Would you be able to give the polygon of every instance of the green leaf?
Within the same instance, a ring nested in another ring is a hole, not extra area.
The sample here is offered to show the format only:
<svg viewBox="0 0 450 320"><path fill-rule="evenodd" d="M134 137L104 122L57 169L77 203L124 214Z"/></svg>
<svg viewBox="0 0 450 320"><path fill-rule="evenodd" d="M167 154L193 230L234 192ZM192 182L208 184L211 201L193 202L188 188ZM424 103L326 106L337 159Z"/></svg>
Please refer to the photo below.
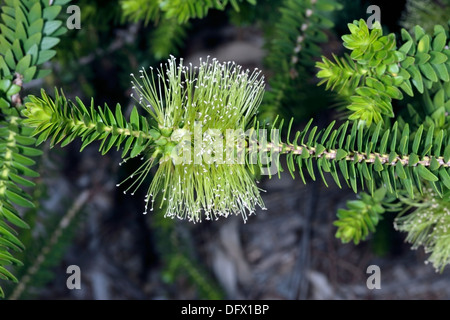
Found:
<svg viewBox="0 0 450 320"><path fill-rule="evenodd" d="M40 69L35 77L35 79L39 79L44 77L48 75L52 72L50 69Z"/></svg>
<svg viewBox="0 0 450 320"><path fill-rule="evenodd" d="M427 64L419 65L419 67L420 71L430 80L434 82L437 82L438 80L436 72L434 70L430 64L426 63Z"/></svg>
<svg viewBox="0 0 450 320"><path fill-rule="evenodd" d="M403 167L403 166L400 161L398 161L395 167L396 167L396 172L399 178L402 179L406 179L407 177L406 173Z"/></svg>
<svg viewBox="0 0 450 320"><path fill-rule="evenodd" d="M410 56L406 58L401 63L402 68L406 69L410 66L414 64L415 60L415 58Z"/></svg>
<svg viewBox="0 0 450 320"><path fill-rule="evenodd" d="M447 145L444 150L444 162L446 162L446 163L450 161L450 145Z"/></svg>
<svg viewBox="0 0 450 320"><path fill-rule="evenodd" d="M16 85L12 84L14 85L11 85L11 86L6 93L6 94L8 97L18 93L20 92L21 88L20 86Z"/></svg>
<svg viewBox="0 0 450 320"><path fill-rule="evenodd" d="M2 55L0 55L0 72L3 72L4 77L5 76L9 76L11 73L9 68Z"/></svg>
<svg viewBox="0 0 450 320"><path fill-rule="evenodd" d="M35 67L37 66L33 66L29 68L23 73L24 82L28 82L31 81L36 73L37 68Z"/></svg>
<svg viewBox="0 0 450 320"><path fill-rule="evenodd" d="M390 86L386 88L385 92L392 98L399 100L403 99L403 95L401 91L396 87L392 86Z"/></svg>
<svg viewBox="0 0 450 320"><path fill-rule="evenodd" d="M339 167L343 176L346 181L349 179L349 175L348 171L347 162L345 160L341 160L340 162L339 160Z"/></svg>
<svg viewBox="0 0 450 320"><path fill-rule="evenodd" d="M401 89L410 96L413 97L414 95L412 88L411 82L409 80L405 80L400 86Z"/></svg>
<svg viewBox="0 0 450 320"><path fill-rule="evenodd" d="M28 29L29 36L31 36L35 34L41 33L43 29L44 25L44 21L43 19L39 19L32 23Z"/></svg>
<svg viewBox="0 0 450 320"><path fill-rule="evenodd" d="M10 222L16 226L25 229L29 229L29 225L25 222L17 215L7 209L8 208L2 207L0 210L1 214Z"/></svg>
<svg viewBox="0 0 450 320"><path fill-rule="evenodd" d="M444 32L437 34L433 41L433 50L439 52L441 52L444 48L446 46L447 38L445 32Z"/></svg>
<svg viewBox="0 0 450 320"><path fill-rule="evenodd" d="M431 171L437 171L439 169L440 165L436 158L433 155L431 158L430 165L429 167Z"/></svg>
<svg viewBox="0 0 450 320"><path fill-rule="evenodd" d="M346 151L342 149L338 149L336 152L336 159L335 157L336 161L338 161L344 159L348 155L348 151L347 153Z"/></svg>
<svg viewBox="0 0 450 320"><path fill-rule="evenodd" d="M22 185L26 187L34 187L35 185L35 183L17 175L13 173L10 173L9 176L11 180Z"/></svg>
<svg viewBox="0 0 450 320"><path fill-rule="evenodd" d="M12 83L11 80L7 79L2 79L4 80L0 80L0 91L6 92L8 90Z"/></svg>
<svg viewBox="0 0 450 320"><path fill-rule="evenodd" d="M39 177L39 174L35 171L17 162L13 162L12 165L12 166L18 170L21 175L24 175L30 177Z"/></svg>
<svg viewBox="0 0 450 320"><path fill-rule="evenodd" d="M39 45L41 41L42 37L42 33L39 32L32 35L24 42L24 49L26 53L33 45Z"/></svg>
<svg viewBox="0 0 450 320"><path fill-rule="evenodd" d="M427 63L430 59L431 57L432 56L426 53L419 53L415 55L415 60L417 65L421 65Z"/></svg>
<svg viewBox="0 0 450 320"><path fill-rule="evenodd" d="M25 13L23 11L24 8L21 6L17 5L17 1L16 4L14 7L15 11L15 17L16 21L20 22L20 23L24 22L23 23L27 22L27 19Z"/></svg>
<svg viewBox="0 0 450 320"><path fill-rule="evenodd" d="M6 190L5 193L8 199L17 204L21 206L29 208L33 208L34 206L34 204L29 200L24 197L24 196L10 190Z"/></svg>
<svg viewBox="0 0 450 320"><path fill-rule="evenodd" d="M31 61L31 57L30 55L26 55L17 63L16 70L19 74L23 75L28 68L30 67Z"/></svg>
<svg viewBox="0 0 450 320"><path fill-rule="evenodd" d="M11 29L14 29L16 25L16 22L14 18L6 14L1 14L1 17L5 25Z"/></svg>
<svg viewBox="0 0 450 320"><path fill-rule="evenodd" d="M19 47L20 45L20 40L24 41L24 40L28 38L24 27L22 23L17 23L14 36L15 38L14 42L15 41L19 42Z"/></svg>
<svg viewBox="0 0 450 320"><path fill-rule="evenodd" d="M421 74L419 70L416 66L412 65L414 66L410 66L407 70L410 74L412 78L412 82L416 87L420 93L423 93L424 92L423 79Z"/></svg>
<svg viewBox="0 0 450 320"><path fill-rule="evenodd" d="M410 50L413 45L413 40L408 40L410 41L407 41L397 50L405 54L408 54Z"/></svg>
<svg viewBox="0 0 450 320"><path fill-rule="evenodd" d="M54 33L57 29L61 27L62 23L62 21L57 20L55 21L47 21L44 26L43 33L44 35L48 36Z"/></svg>
<svg viewBox="0 0 450 320"><path fill-rule="evenodd" d="M140 126L139 125L139 115L136 107L133 107L130 117L130 122L133 127L133 131L134 130L138 131Z"/></svg>
<svg viewBox="0 0 450 320"><path fill-rule="evenodd" d="M12 50L7 50L5 55L4 58L6 63L10 70L14 70L15 69L16 63L13 55Z"/></svg>
<svg viewBox="0 0 450 320"><path fill-rule="evenodd" d="M14 161L22 164L26 166L31 166L35 164L35 161L30 158L27 157L21 154L14 152L12 153Z"/></svg>
<svg viewBox="0 0 450 320"><path fill-rule="evenodd" d="M7 252L1 252L0 250L0 260L6 261L10 264L14 264L20 266L24 265L23 264L20 260L14 258L10 253L6 251Z"/></svg>
<svg viewBox="0 0 450 320"><path fill-rule="evenodd" d="M415 135L412 148L412 151L417 154L419 149L419 146L420 144L423 131L423 125L421 125L416 132Z"/></svg>
<svg viewBox="0 0 450 320"><path fill-rule="evenodd" d="M441 155L442 141L443 143L444 134L444 130L440 130L436 138L435 139L434 145L435 145L434 153L437 157Z"/></svg>
<svg viewBox="0 0 450 320"><path fill-rule="evenodd" d="M322 154L326 149L325 146L324 146L321 144L316 144L315 149L315 155L318 156Z"/></svg>
<svg viewBox="0 0 450 320"><path fill-rule="evenodd" d="M11 43L15 40L15 36L13 31L9 28L2 24L0 24L0 26L1 34Z"/></svg>
<svg viewBox="0 0 450 320"><path fill-rule="evenodd" d="M392 151L391 151L389 155L388 163L389 161L389 163L393 163L397 159L398 155L396 152Z"/></svg>
<svg viewBox="0 0 450 320"><path fill-rule="evenodd" d="M433 64L441 64L447 61L448 59L448 57L444 54L440 52L433 51L429 54L431 55L431 60L429 61ZM443 65L442 67L444 67Z"/></svg>
<svg viewBox="0 0 450 320"><path fill-rule="evenodd" d="M0 276L2 276L2 275L7 279L16 283L18 282L18 279L10 272L5 268L2 266L0 266Z"/></svg>
<svg viewBox="0 0 450 320"><path fill-rule="evenodd" d="M52 37L46 36L42 39L41 46L41 50L47 50L53 47L60 42L60 39L55 37Z"/></svg>
<svg viewBox="0 0 450 320"><path fill-rule="evenodd" d="M418 164L418 172L421 177L426 180L435 182L440 180L433 174L433 173L424 166L422 164Z"/></svg>
<svg viewBox="0 0 450 320"><path fill-rule="evenodd" d="M39 52L39 57L36 63L38 65L43 63L49 60L55 56L56 55L56 51L54 50L43 50Z"/></svg>
<svg viewBox="0 0 450 320"><path fill-rule="evenodd" d="M30 25L31 24L42 17L42 10L40 2L36 2L31 8L28 15Z"/></svg>
<svg viewBox="0 0 450 320"><path fill-rule="evenodd" d="M441 178L441 180L445 186L449 189L450 189L450 176L447 172L447 170L443 167L441 167L439 171L439 175Z"/></svg>
<svg viewBox="0 0 450 320"><path fill-rule="evenodd" d="M22 250L25 248L23 244L15 235L17 232L6 224L7 223L4 223L0 224L0 233L2 236L4 238L13 243L17 246Z"/></svg>
<svg viewBox="0 0 450 320"><path fill-rule="evenodd" d="M374 167L375 171L380 172L384 170L383 164L382 163L379 157L377 155L374 162Z"/></svg>
<svg viewBox="0 0 450 320"><path fill-rule="evenodd" d="M412 152L409 156L408 166L409 165L411 167L416 165L420 160L420 159L417 154L413 153Z"/></svg>
<svg viewBox="0 0 450 320"><path fill-rule="evenodd" d="M46 7L43 11L43 18L46 20L50 21L55 20L61 10L61 6L57 6L53 5L53 6Z"/></svg>

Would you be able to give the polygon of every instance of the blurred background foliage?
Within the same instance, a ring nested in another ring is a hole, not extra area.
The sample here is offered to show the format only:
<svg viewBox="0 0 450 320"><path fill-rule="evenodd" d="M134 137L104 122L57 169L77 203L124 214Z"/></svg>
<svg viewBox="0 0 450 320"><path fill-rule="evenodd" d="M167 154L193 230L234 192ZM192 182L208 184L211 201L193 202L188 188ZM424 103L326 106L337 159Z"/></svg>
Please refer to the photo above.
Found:
<svg viewBox="0 0 450 320"><path fill-rule="evenodd" d="M79 96L84 102L92 98L99 104L128 106L124 113L130 112L132 105L129 73L137 71L141 66L157 66L171 54L192 61L199 54L210 53L214 55L232 40L255 42L257 50L262 53L261 60L246 64L245 55L253 53L242 51L234 58L248 68L261 67L267 79L267 91L260 112L260 120L271 121L278 114L288 118L295 117L297 126L312 115L323 125L340 116L340 109L324 109L337 104L334 95L317 86L314 64L321 57L344 51L339 37L348 32L347 23L367 17L366 8L373 3L382 8L381 21L386 31L399 34L401 27L410 29L418 23L428 30L438 23L445 24L450 15L450 0L410 0L388 1L348 0L244 0L217 1L209 0L194 1L170 0L74 0L70 3L81 8L81 30L68 30L57 47L57 54L49 66L54 72L43 80L36 80L26 87L27 93L35 93L41 88L61 87L69 98ZM216 230L209 224L199 227L164 218L162 214L155 213L149 217L141 215L140 200L144 193L131 198L110 187L135 170L133 162L116 169L120 157L113 153L100 161L95 152L79 155L79 145L75 144L49 153L47 147L39 164L40 180L33 197L39 205L25 214L25 220L33 227L26 233L22 233L22 240L27 248L22 257L25 266L16 268L19 284L9 285L5 291L8 298L53 297L44 286L65 278L65 274L55 276L55 272L65 272L63 267L83 256L83 252L76 248L67 256L69 246L103 248L119 241L131 242L118 253L126 274L127 253L122 251L134 245L140 246L142 260L137 262L140 272L133 278L138 285L144 287L150 276L146 270L152 270L164 289L159 291L153 288L141 289L149 295L135 294L134 298L155 297L154 290L158 293L155 298L180 298L180 291L189 292L189 298L218 299L227 297L222 284L218 283L202 257L208 240L203 238L201 229ZM392 219L388 217L378 224L376 236L368 237L372 250L381 257L395 251L398 240L393 234ZM135 239L118 237L118 230L129 226ZM100 240L94 245L88 241L96 232L100 232ZM99 203L105 193L113 195L106 205ZM97 204L87 205L87 199L100 199ZM66 182L57 181L61 174L67 178ZM104 213L102 217L92 215L96 212ZM370 203L369 199L364 198L361 202ZM90 297L106 297L99 294ZM82 160L91 156L93 160Z"/></svg>

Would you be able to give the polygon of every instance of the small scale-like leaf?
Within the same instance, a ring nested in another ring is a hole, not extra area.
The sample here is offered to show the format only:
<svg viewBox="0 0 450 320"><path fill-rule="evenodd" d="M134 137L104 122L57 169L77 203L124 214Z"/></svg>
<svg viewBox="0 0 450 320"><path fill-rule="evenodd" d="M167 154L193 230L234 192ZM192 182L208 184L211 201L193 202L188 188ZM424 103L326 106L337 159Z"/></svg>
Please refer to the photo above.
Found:
<svg viewBox="0 0 450 320"><path fill-rule="evenodd" d="M388 162L391 163L392 163L397 160L398 154L396 152L392 151L391 153L390 151L389 158Z"/></svg>
<svg viewBox="0 0 450 320"><path fill-rule="evenodd" d="M315 153L316 156L320 155L327 149L321 144L316 144L316 148Z"/></svg>
<svg viewBox="0 0 450 320"><path fill-rule="evenodd" d="M430 165L429 167L431 171L435 171L439 169L440 165L440 164L434 156L431 157Z"/></svg>
<svg viewBox="0 0 450 320"><path fill-rule="evenodd" d="M379 157L377 155L374 162L374 167L375 171L380 172L384 170L383 164L382 163Z"/></svg>
<svg viewBox="0 0 450 320"><path fill-rule="evenodd" d="M415 166L420 160L417 154L413 153L412 152L409 156L408 165L411 166Z"/></svg>
<svg viewBox="0 0 450 320"><path fill-rule="evenodd" d="M347 153L346 151L342 149L338 149L336 152L336 157L334 158L338 161L343 159L348 155L348 151Z"/></svg>

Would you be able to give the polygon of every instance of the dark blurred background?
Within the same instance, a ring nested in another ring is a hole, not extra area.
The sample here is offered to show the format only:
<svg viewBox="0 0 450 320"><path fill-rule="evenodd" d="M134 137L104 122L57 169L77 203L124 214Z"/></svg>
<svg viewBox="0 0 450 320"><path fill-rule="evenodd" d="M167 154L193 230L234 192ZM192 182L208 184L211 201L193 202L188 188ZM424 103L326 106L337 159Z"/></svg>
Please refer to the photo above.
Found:
<svg viewBox="0 0 450 320"><path fill-rule="evenodd" d="M359 245L343 244L335 238L336 229L333 225L337 209L345 207L345 202L356 197L348 188L339 189L331 182L329 189L320 181L303 184L299 178L293 180L288 172L283 172L280 178L262 179L263 197L268 211L259 211L244 224L239 216L212 222L206 221L195 225L185 221L165 219L160 211L143 216L145 187L133 196L125 194L115 185L135 170L140 161L131 161L120 167L120 153L113 151L102 157L97 151L98 145L93 144L80 153L81 142L77 141L65 148L44 146L45 154L40 164L41 188L34 193L43 203L37 210L27 214L35 217L35 227L30 235L24 274L29 276L23 285L10 287L8 293L12 298L63 299L395 299L450 299L450 282L448 269L441 274L422 262L427 258L423 250L411 251L409 244L404 244L404 235L393 231L393 217L386 213L375 234ZM93 97L97 105L120 103L126 114L130 112L134 102L130 99L130 73L151 65L156 66L171 54L193 62L209 55L222 61L233 60L247 68L261 68L268 79L277 75L265 62L270 46L271 33L284 1L259 0L256 6L241 2L239 14L229 5L225 11L211 10L204 19L192 19L182 29L173 31L170 24L161 30L156 22L130 22L123 18L119 0L72 1L81 8L81 30L69 30L62 38L56 59L52 63L53 74L42 80L31 83L26 89L28 93L37 93L42 88L61 87L70 98L77 96L87 103ZM348 32L347 24L356 19L368 19L366 9L371 3L381 8L381 22L385 31L399 33L401 27L410 28L416 23L431 22L427 12L421 13L417 6L425 2L450 14L449 1L369 1L341 0L344 9L332 15L336 27L327 31L328 41L320 45L324 55L344 53L339 36ZM295 116L298 130L312 115L322 127L339 116L339 112L332 108L333 99L320 88L312 91L297 105L280 106L281 110L273 110L265 103L262 112ZM68 265L78 265L81 270L81 290L68 290L66 285ZM381 290L369 290L366 285L368 265L378 265L381 269ZM317 82L311 74L309 81L315 87ZM42 254L44 263L36 263ZM61 226L63 220L70 223Z"/></svg>

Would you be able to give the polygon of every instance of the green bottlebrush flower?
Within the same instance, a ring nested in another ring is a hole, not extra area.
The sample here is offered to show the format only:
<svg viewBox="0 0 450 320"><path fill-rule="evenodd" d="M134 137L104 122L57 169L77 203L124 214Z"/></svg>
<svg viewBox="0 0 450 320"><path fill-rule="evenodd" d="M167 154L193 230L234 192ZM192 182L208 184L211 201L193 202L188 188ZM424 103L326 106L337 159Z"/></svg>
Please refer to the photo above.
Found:
<svg viewBox="0 0 450 320"><path fill-rule="evenodd" d="M431 253L427 262L431 262L436 270L442 271L446 265L450 263L450 209L447 207L450 200L450 192L448 192L441 198L430 189L428 189L421 202L413 203L409 200L404 200L407 204L417 208L415 211L405 216L400 215L395 221L395 229L408 233L406 240L412 244L412 249L416 249L420 246L423 246L426 253Z"/></svg>
<svg viewBox="0 0 450 320"><path fill-rule="evenodd" d="M139 186L156 163L160 163L148 190L146 198L146 210L153 210L156 201L159 208L166 206L166 216L189 220L195 222L201 221L203 214L206 219L242 213L245 222L247 215L255 211L256 206L264 207L260 191L245 165L242 143L229 148L238 137L243 144L244 131L250 127L262 98L264 87L263 78L258 71L242 71L241 67L231 62L221 64L216 60L200 61L200 66L184 66L182 60L177 64L176 59L172 56L166 65L155 72L148 73L142 69L138 77L133 76L133 88L137 94L136 100L147 111L157 124L150 133L155 140L151 148L152 155L128 180L134 181L128 189ZM241 158L229 157L236 154L241 154Z"/></svg>

